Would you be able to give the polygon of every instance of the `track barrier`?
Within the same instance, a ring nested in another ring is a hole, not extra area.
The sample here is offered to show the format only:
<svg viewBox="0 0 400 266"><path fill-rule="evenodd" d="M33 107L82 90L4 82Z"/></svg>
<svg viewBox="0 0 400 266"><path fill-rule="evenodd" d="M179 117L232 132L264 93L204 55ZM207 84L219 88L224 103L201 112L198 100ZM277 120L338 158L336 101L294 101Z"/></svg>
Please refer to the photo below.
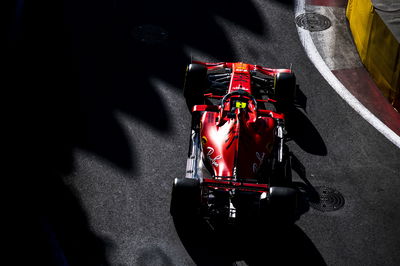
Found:
<svg viewBox="0 0 400 266"><path fill-rule="evenodd" d="M400 112L400 26L397 21L400 16L400 3L395 7L385 3L385 0L376 1L366 0L349 0L346 10L346 14L357 50L364 65L384 95L395 108Z"/></svg>

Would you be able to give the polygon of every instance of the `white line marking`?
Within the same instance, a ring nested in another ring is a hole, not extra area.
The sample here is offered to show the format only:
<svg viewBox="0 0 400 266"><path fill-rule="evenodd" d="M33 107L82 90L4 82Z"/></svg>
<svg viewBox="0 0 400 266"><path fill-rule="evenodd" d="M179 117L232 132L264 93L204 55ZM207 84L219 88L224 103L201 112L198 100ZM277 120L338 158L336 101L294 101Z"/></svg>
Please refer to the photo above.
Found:
<svg viewBox="0 0 400 266"><path fill-rule="evenodd" d="M381 133L389 140L400 149L400 137L388 127L373 114L356 99L344 86L336 77L331 71L326 64L317 50L313 42L309 31L303 29L297 26L297 30L301 41L308 56L312 62L321 74L334 90L359 114L368 122ZM305 7L304 0L296 0L295 5L295 17L302 13L305 13Z"/></svg>

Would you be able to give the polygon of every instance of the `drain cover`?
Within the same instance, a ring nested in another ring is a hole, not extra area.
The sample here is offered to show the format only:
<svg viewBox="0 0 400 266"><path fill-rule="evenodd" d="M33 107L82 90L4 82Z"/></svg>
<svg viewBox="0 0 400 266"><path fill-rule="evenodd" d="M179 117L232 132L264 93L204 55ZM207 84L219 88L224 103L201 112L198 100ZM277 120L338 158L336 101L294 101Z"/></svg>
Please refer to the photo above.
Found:
<svg viewBox="0 0 400 266"><path fill-rule="evenodd" d="M297 25L302 28L311 31L322 31L328 29L331 25L331 21L327 17L320 14L314 13L305 13L298 16L297 16L295 20Z"/></svg>
<svg viewBox="0 0 400 266"><path fill-rule="evenodd" d="M144 25L136 26L132 32L133 37L137 40L147 44L155 45L156 44L160 44L166 41L168 37L168 32L164 29L158 26L149 24Z"/></svg>
<svg viewBox="0 0 400 266"><path fill-rule="evenodd" d="M345 202L345 200L341 193L336 190L335 189L323 186L324 187L316 187L315 189L318 194L319 197L312 201L310 201L310 206L315 209L324 212L335 211L343 207Z"/></svg>

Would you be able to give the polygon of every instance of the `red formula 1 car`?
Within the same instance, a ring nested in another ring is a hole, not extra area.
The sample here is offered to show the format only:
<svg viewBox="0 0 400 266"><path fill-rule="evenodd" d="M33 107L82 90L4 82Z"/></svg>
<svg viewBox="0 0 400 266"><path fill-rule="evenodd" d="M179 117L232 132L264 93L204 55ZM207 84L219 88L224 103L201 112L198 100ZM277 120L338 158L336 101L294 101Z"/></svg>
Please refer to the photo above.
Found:
<svg viewBox="0 0 400 266"><path fill-rule="evenodd" d="M187 162L186 177L174 179L171 203L171 214L176 218L199 216L213 222L235 223L251 218L265 218L280 221L294 221L298 191L292 187L290 157L285 142L285 113L294 101L296 90L296 82L294 74L290 69L272 69L244 63L212 63L194 62L187 67L184 92L187 104L192 114L190 145Z"/></svg>

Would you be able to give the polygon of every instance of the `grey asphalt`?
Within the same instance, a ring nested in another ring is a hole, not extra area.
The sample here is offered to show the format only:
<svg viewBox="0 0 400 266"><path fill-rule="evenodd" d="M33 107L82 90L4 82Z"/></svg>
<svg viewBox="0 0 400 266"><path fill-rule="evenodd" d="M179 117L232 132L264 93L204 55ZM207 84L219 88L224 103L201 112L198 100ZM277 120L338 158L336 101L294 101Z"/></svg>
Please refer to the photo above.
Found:
<svg viewBox="0 0 400 266"><path fill-rule="evenodd" d="M21 136L13 183L18 193L15 198L13 240L10 246L15 253L12 258L13 264L47 265L231 265L235 261L252 265L400 265L400 208L398 201L400 182L400 151L349 107L329 86L308 59L299 40L295 25L292 1L236 1L162 1L134 2L120 1L78 1L25 3L22 37L10 40L10 78L25 97L19 102L17 95L15 108L20 107L24 112L16 117ZM215 235L194 225L175 225L169 214L169 204L172 179L184 176L189 135L190 117L181 93L185 67L191 58L207 61L242 61L274 68L288 67L292 64L306 108L292 112L289 147L305 168L308 181L314 186L329 186L341 192L345 199L344 208L334 212L321 212L310 208L289 232L281 235L268 228L261 232L238 233Z"/></svg>

